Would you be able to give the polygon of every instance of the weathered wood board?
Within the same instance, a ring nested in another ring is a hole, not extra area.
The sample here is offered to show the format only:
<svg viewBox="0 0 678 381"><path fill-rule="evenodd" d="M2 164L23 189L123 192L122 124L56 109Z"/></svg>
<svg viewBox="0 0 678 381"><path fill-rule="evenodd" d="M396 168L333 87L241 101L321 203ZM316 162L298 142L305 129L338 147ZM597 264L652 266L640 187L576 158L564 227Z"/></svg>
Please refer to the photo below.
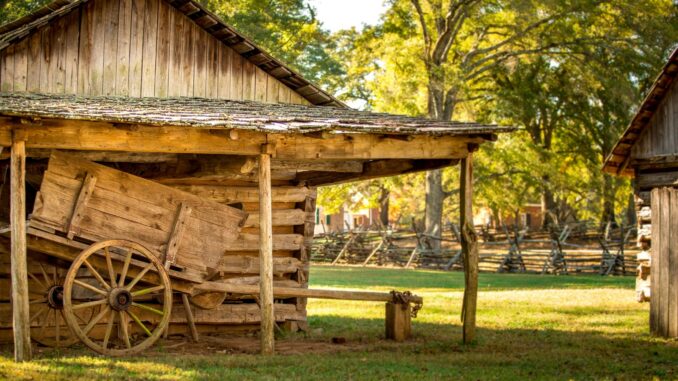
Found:
<svg viewBox="0 0 678 381"><path fill-rule="evenodd" d="M186 217L184 231L178 245L175 265L199 272L217 268L225 250L244 246L238 238L240 227L248 217L243 211L221 204L98 164L79 159L56 151L51 157L35 205L32 218L60 232L74 231L76 235L90 240L119 239L128 239L139 242L162 257L166 252L175 227L175 221L183 205L192 211ZM82 197L83 181L87 178L95 178L95 183L88 198ZM80 221L74 227L72 221Z"/></svg>
<svg viewBox="0 0 678 381"><path fill-rule="evenodd" d="M263 80L264 87L253 87L255 73L253 64L202 28L194 21L164 0L90 0L17 42L0 51L0 91L20 91L90 95L111 95L145 97L191 96L241 100L258 98L263 101L308 104L307 100L274 77L258 68L256 75Z"/></svg>

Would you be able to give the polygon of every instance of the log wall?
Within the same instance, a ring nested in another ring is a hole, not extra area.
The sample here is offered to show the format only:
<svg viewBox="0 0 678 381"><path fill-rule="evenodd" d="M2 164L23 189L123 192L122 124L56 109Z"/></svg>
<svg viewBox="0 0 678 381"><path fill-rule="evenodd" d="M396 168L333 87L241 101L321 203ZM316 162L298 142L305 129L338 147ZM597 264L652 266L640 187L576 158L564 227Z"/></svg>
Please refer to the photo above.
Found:
<svg viewBox="0 0 678 381"><path fill-rule="evenodd" d="M168 97L183 96L285 103L309 104L307 100L212 36L190 19L163 0L91 0L19 41L0 51L0 92L23 92L144 97Z"/></svg>

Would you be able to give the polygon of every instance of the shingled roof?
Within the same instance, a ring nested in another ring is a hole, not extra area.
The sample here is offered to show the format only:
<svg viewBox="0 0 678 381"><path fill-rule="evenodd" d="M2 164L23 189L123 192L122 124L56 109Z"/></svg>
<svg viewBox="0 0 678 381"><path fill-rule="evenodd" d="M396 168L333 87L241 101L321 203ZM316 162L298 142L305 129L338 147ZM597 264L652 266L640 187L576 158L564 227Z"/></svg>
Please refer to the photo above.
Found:
<svg viewBox="0 0 678 381"><path fill-rule="evenodd" d="M347 107L343 103L317 85L313 84L287 65L272 56L243 34L239 32L208 10L198 2L193 0L164 0L193 21L204 30L264 71L271 75L315 105L326 105L338 107ZM48 24L53 20L67 14L89 0L56 0L51 3L38 9L30 14L7 24L0 26L0 50L29 35L38 28Z"/></svg>
<svg viewBox="0 0 678 381"><path fill-rule="evenodd" d="M345 108L266 103L198 98L139 98L65 95L17 93L0 93L0 116L26 117L30 118L82 120L165 126L183 126L197 128L221 128L244 129L275 133L305 133L327 131L338 133L364 133L402 135L442 135L451 136L488 135L513 131L510 127L451 121L447 122L421 118L353 110Z"/></svg>
<svg viewBox="0 0 678 381"><path fill-rule="evenodd" d="M621 174L632 175L634 172L626 170L630 158L632 149L650 123L654 115L665 96L672 86L678 75L678 48L670 56L668 61L655 81L631 122L618 141L612 151L605 160L603 170L609 173L621 175Z"/></svg>

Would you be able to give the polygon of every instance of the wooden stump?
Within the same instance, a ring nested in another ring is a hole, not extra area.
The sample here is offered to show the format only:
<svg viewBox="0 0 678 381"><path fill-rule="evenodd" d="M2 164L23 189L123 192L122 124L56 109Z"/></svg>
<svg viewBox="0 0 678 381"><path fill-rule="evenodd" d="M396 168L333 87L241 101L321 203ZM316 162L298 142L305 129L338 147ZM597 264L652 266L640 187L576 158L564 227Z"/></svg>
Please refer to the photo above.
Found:
<svg viewBox="0 0 678 381"><path fill-rule="evenodd" d="M407 339L411 336L411 304L401 304L389 302L385 306L386 313L385 326L385 335L387 339L393 340L399 342L405 341Z"/></svg>

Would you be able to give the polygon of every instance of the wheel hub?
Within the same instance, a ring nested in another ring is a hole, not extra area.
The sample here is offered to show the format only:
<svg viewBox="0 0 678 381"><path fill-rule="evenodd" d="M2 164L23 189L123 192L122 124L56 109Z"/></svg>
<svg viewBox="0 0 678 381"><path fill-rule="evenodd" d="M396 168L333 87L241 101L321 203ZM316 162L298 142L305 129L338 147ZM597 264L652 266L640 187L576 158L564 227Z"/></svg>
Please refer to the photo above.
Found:
<svg viewBox="0 0 678 381"><path fill-rule="evenodd" d="M55 285L50 287L47 292L47 302L50 307L54 309L63 309L63 286L59 285Z"/></svg>
<svg viewBox="0 0 678 381"><path fill-rule="evenodd" d="M123 311L128 309L131 305L133 300L132 296L130 292L123 288L116 288L110 291L109 298L109 303L112 308L117 311Z"/></svg>

